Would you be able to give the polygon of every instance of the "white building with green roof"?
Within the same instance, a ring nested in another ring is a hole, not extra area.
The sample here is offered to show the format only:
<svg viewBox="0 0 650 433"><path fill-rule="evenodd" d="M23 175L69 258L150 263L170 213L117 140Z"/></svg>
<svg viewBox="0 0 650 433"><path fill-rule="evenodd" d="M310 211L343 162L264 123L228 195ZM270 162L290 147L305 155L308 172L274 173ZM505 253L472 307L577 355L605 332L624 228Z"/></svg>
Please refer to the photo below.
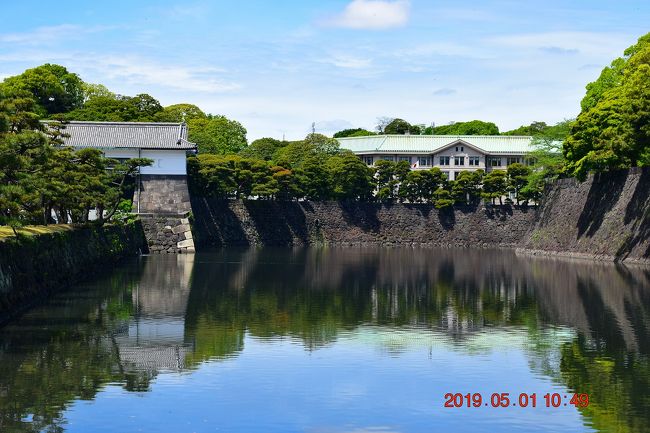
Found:
<svg viewBox="0 0 650 433"><path fill-rule="evenodd" d="M497 169L506 169L508 165L516 162L525 163L530 163L530 159L526 155L533 150L532 144L533 138L529 136L462 136L440 135L376 135L370 136L341 138L337 139L341 148L352 151L370 166L381 160L396 161L408 161L412 169L420 170L438 167L453 181L461 171L482 169L487 172Z"/></svg>

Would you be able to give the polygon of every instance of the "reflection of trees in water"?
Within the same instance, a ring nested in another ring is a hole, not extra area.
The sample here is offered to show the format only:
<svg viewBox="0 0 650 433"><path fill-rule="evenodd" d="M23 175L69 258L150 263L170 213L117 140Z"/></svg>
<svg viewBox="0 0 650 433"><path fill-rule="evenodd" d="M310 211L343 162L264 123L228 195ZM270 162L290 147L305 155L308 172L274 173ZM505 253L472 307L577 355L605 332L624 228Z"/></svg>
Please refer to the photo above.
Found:
<svg viewBox="0 0 650 433"><path fill-rule="evenodd" d="M552 259L520 257L509 251L350 249L299 249L290 253L265 250L236 254L224 251L196 266L186 322L186 337L194 339L196 350L192 361L233 355L242 349L246 331L257 337L286 335L302 339L306 347L315 348L335 340L339 334L367 324L397 327L409 326L424 327L443 332L462 347L468 338L491 327L527 328L527 343L532 367L577 391L590 393L592 404L582 412L592 419L596 428L615 431L649 431L650 395L649 378L650 280L647 272L614 265ZM578 337L553 340L546 326L574 328ZM216 287L214 281L225 282Z"/></svg>
<svg viewBox="0 0 650 433"><path fill-rule="evenodd" d="M111 336L132 313L131 290L134 275L117 271L97 284L93 284L91 290L83 286L71 294L56 298L46 307L35 309L21 318L20 322L3 328L0 333L0 432L25 431L61 431L61 414L69 402L75 399L92 399L102 386L110 382L122 382L127 390L147 389L150 376L141 372L128 371L124 369L114 348ZM20 422L24 417L31 418L32 423Z"/></svg>
<svg viewBox="0 0 650 433"><path fill-rule="evenodd" d="M522 258L509 251L477 250L323 248L319 249L222 251L195 256L146 258L142 267L125 268L88 289L60 297L46 307L34 310L17 324L1 330L0 342L0 431L55 429L65 404L77 398L91 398L107 382L121 382L130 390L145 390L159 369L183 369L209 359L231 357L243 350L246 333L259 338L294 337L311 350L330 343L345 334L371 328L386 330L378 340L384 350L393 354L407 349L400 339L410 338L409 344L426 344L431 335L467 352L493 347L495 334L524 339L532 368L592 397L592 405L584 411L599 428L626 431L648 431L650 287L648 273L623 267L537 258ZM33 413L35 422L26 427L19 419ZM482 335L492 337L481 344Z"/></svg>

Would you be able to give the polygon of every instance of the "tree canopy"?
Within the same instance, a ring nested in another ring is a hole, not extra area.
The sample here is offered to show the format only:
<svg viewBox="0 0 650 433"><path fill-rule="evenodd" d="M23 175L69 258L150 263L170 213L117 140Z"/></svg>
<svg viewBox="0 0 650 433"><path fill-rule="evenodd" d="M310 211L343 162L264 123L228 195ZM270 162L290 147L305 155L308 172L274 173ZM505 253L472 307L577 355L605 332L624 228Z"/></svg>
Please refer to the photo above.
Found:
<svg viewBox="0 0 650 433"><path fill-rule="evenodd" d="M564 147L564 155L567 161L566 172L583 180L590 171L601 171L648 165L650 161L650 77L650 33L639 39L639 42L625 51L625 57L615 60L611 67L605 69L597 81L588 86L587 99L583 101L583 109L572 126Z"/></svg>
<svg viewBox="0 0 650 433"><path fill-rule="evenodd" d="M224 116L219 115L217 116L192 118L187 121L189 133L189 140L196 143L200 152L206 153L221 154L236 153L243 149L247 146L246 129L237 121L228 119Z"/></svg>
<svg viewBox="0 0 650 433"><path fill-rule="evenodd" d="M358 137L363 136L377 135L375 133L362 128L354 128L352 129L346 129L336 132L333 136L333 138Z"/></svg>
<svg viewBox="0 0 650 433"><path fill-rule="evenodd" d="M82 106L84 99L84 91L83 82L78 75L70 72L63 66L48 63L34 68L28 69L19 75L6 78L0 85L0 93L6 97L23 97L26 92L32 96L37 104L34 110L39 116L45 116L67 112Z"/></svg>
<svg viewBox="0 0 650 433"><path fill-rule="evenodd" d="M399 134L397 135L412 134L419 135L421 131L419 125L412 125L408 122L402 119L396 118L391 121L384 127L383 132L385 134Z"/></svg>
<svg viewBox="0 0 650 433"><path fill-rule="evenodd" d="M425 128L424 133L426 135L499 135L499 130L495 123L476 120L466 122L458 122L446 125Z"/></svg>

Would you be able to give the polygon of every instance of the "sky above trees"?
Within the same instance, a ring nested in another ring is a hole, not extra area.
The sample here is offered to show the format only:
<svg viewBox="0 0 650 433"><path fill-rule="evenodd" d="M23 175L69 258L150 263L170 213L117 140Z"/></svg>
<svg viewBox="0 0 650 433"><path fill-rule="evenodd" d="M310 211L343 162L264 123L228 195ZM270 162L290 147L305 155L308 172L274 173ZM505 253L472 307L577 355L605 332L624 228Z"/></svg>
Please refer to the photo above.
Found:
<svg viewBox="0 0 650 433"><path fill-rule="evenodd" d="M69 1L56 3L26 0L4 4L3 15L8 17L0 31L0 80L46 62L62 64L88 82L101 83L116 93L131 95L145 92L154 95L165 105L187 102L196 104L206 111L236 119L247 128L249 140L265 136L292 139L303 138L316 121L316 131L327 134L353 127L373 128L379 116L407 118L412 123L443 125L451 121L478 119L495 122L502 131L540 120L550 123L578 115L585 85L597 78L603 68L647 31L650 2L637 0L612 2L605 0L579 1L435 1L416 0L246 1L121 1L103 2Z"/></svg>

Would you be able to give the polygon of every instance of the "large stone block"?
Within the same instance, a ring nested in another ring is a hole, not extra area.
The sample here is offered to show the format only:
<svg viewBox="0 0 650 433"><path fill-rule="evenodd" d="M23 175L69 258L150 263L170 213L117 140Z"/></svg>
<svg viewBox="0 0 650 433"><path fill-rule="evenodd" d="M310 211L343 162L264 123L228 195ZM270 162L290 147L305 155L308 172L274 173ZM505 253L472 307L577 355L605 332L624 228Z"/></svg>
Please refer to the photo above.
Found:
<svg viewBox="0 0 650 433"><path fill-rule="evenodd" d="M177 234L179 233L183 233L189 231L190 231L190 225L188 224L180 224L182 225L178 225L172 229L173 233Z"/></svg>
<svg viewBox="0 0 650 433"><path fill-rule="evenodd" d="M181 241L180 240L177 244L178 249L179 248L194 247L194 244L193 239L189 239Z"/></svg>

